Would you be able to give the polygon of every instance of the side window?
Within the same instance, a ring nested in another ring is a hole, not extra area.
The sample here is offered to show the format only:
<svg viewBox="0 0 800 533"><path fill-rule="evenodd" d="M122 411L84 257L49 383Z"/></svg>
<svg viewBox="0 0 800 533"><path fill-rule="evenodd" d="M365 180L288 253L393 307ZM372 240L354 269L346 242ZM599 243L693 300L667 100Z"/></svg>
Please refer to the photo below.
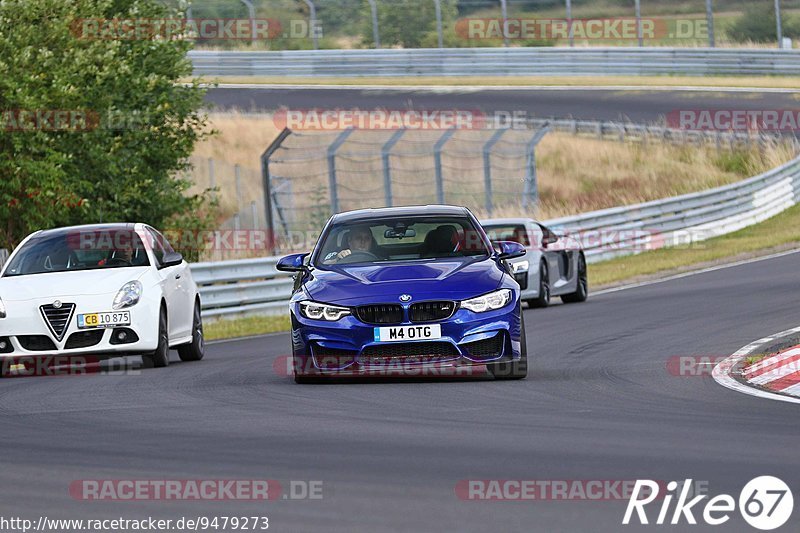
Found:
<svg viewBox="0 0 800 533"><path fill-rule="evenodd" d="M545 248L557 242L559 238L554 232L547 227L541 224L536 224L541 228L542 232L542 239L541 244L543 248Z"/></svg>
<svg viewBox="0 0 800 533"><path fill-rule="evenodd" d="M149 234L153 252L156 260L156 266L161 269L163 262L163 258L167 251L165 248L165 240L163 236L151 228L147 228L148 234Z"/></svg>

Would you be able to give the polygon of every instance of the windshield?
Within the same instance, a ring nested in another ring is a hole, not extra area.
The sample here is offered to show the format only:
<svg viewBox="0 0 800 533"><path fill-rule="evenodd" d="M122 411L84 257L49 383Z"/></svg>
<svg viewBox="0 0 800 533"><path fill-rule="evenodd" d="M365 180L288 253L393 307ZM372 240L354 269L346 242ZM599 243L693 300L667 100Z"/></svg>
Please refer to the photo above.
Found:
<svg viewBox="0 0 800 533"><path fill-rule="evenodd" d="M97 269L148 266L149 262L143 242L137 233L131 230L76 230L34 237L24 244L8 265L3 277L36 274Z"/></svg>
<svg viewBox="0 0 800 533"><path fill-rule="evenodd" d="M491 241L509 241L518 243L524 246L530 246L530 238L526 230L524 225L484 225L484 229L489 237Z"/></svg>
<svg viewBox="0 0 800 533"><path fill-rule="evenodd" d="M316 266L386 262L411 261L423 259L430 259L487 256L489 252L481 234L468 217L402 217L334 225L326 234L320 244L315 261Z"/></svg>

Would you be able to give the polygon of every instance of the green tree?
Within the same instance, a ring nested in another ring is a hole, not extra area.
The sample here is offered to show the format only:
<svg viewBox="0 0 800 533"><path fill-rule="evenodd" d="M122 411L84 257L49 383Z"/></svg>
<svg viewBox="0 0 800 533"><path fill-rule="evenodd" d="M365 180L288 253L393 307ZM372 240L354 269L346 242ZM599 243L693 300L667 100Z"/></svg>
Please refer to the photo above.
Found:
<svg viewBox="0 0 800 533"><path fill-rule="evenodd" d="M160 228L180 220L193 226L210 224L214 214L204 195L192 196L185 194L191 183L180 177L196 142L206 134L206 116L200 112L204 93L197 80L185 85L176 82L191 76L192 68L186 56L191 42L156 34L120 38L120 26L104 26L102 21L173 19L182 15L155 0L0 0L0 133L0 247L13 247L32 230L69 224L109 221L143 221ZM60 109L70 122L64 127L29 118L31 113L45 113ZM97 32L89 19L99 20L106 33Z"/></svg>
<svg viewBox="0 0 800 533"><path fill-rule="evenodd" d="M405 48L418 48L430 40L425 38L432 32L436 32L435 4L433 0L378 0L377 7L380 36L382 46L401 46ZM454 0L441 0L443 26L449 26L456 17L457 11ZM373 44L373 32L371 20L371 16L365 16L366 23L362 29L362 39L365 44ZM368 4L365 9L370 10Z"/></svg>
<svg viewBox="0 0 800 533"><path fill-rule="evenodd" d="M776 42L777 38L776 19L774 10L771 6L751 6L732 24L728 31L728 35L737 42ZM782 21L783 33L785 37L800 38L800 22L787 13L783 14Z"/></svg>

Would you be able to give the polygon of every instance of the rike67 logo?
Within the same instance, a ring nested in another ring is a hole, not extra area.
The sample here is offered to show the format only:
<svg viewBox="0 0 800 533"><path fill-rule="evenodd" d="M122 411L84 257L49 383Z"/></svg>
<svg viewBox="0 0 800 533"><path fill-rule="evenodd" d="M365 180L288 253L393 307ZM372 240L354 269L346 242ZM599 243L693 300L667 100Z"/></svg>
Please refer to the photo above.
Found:
<svg viewBox="0 0 800 533"><path fill-rule="evenodd" d="M649 516L645 507L659 499L659 483L651 480L637 480L630 498L622 521L623 525L637 524L647 525L651 523L658 525L697 524L696 512L707 525L722 525L729 521L737 506L737 502L732 495L722 494L712 497L701 506L701 502L709 496L704 494L690 498L691 479L681 484L673 480L667 484L667 493L663 497L657 516L653 522L653 512ZM751 526L760 530L773 530L785 524L791 516L793 509L793 495L788 485L778 478L771 476L760 476L749 481L740 492L738 499L738 510L744 520Z"/></svg>

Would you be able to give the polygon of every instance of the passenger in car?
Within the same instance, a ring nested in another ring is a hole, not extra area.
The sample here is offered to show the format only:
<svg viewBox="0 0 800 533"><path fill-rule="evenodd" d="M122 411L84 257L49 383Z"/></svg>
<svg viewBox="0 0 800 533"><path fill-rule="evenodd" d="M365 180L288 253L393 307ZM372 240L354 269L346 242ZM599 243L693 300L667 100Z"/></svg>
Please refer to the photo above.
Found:
<svg viewBox="0 0 800 533"><path fill-rule="evenodd" d="M445 256L455 251L459 243L458 232L454 225L441 225L427 234L424 241L423 253L425 257Z"/></svg>

